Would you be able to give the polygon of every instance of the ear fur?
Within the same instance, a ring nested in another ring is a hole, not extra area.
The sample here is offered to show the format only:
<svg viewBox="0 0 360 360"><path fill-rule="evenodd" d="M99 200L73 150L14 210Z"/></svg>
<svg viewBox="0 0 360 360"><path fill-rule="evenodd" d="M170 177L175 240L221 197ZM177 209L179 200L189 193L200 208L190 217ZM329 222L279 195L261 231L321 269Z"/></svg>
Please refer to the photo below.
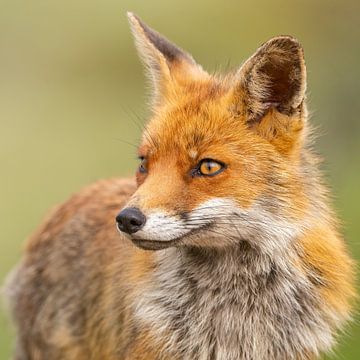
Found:
<svg viewBox="0 0 360 360"><path fill-rule="evenodd" d="M241 113L250 124L261 120L270 108L276 109L280 113L291 116L299 109L305 97L306 83L306 71L302 47L297 40L289 36L280 36L272 39L264 44L245 62L236 75L235 79L234 90L234 104L236 111Z"/></svg>
<svg viewBox="0 0 360 360"><path fill-rule="evenodd" d="M141 19L131 12L127 13L132 32L134 36L137 49L140 57L148 70L154 93L153 98L155 104L160 102L162 97L170 91L176 81L179 83L188 77L192 78L206 74L198 64L194 60L191 56L154 30L147 26Z"/></svg>

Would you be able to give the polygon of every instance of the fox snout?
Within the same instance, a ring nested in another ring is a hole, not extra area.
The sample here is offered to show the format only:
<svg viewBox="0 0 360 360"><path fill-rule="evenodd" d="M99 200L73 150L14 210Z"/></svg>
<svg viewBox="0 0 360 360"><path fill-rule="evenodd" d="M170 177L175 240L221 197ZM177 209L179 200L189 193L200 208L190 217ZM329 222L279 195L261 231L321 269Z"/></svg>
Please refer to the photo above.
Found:
<svg viewBox="0 0 360 360"><path fill-rule="evenodd" d="M125 233L130 240L137 246L146 250L160 250L175 245L180 238L188 233L181 228L185 225L175 216L171 216L163 211L153 211L145 214L137 207L128 204L116 217L117 229L122 233Z"/></svg>
<svg viewBox="0 0 360 360"><path fill-rule="evenodd" d="M146 217L138 208L132 207L127 207L118 214L116 218L117 225L119 230L128 234L133 234L140 230L145 225L146 221Z"/></svg>

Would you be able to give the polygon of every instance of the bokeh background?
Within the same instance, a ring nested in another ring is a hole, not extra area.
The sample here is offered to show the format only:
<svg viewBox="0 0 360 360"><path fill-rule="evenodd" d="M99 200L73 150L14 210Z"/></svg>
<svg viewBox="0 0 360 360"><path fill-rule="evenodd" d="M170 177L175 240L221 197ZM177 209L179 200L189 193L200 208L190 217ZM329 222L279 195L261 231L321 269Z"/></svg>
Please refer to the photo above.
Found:
<svg viewBox="0 0 360 360"><path fill-rule="evenodd" d="M126 10L132 10L152 26L189 51L209 71L236 67L263 42L274 35L290 34L300 39L305 49L308 71L308 95L313 124L318 127L317 149L326 159L323 165L327 180L334 190L334 203L344 223L344 233L355 258L360 259L360 159L360 1L311 0L295 1L252 0L214 1L198 0L167 1L81 0L0 0L0 284L20 257L23 240L35 229L48 209L85 185L99 178L131 174L136 166L134 143L139 140L140 130L136 123L145 121L147 113L143 71L134 49L125 14ZM360 327L356 321L343 338L332 359L360 360ZM9 359L14 336L5 310L0 310L0 359Z"/></svg>

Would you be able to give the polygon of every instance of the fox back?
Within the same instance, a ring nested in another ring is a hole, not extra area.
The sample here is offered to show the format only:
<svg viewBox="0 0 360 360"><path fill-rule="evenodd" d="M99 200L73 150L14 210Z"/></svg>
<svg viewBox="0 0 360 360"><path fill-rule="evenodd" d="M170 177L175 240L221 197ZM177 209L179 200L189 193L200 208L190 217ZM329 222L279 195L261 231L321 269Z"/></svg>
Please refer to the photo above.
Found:
<svg viewBox="0 0 360 360"><path fill-rule="evenodd" d="M351 317L352 304L355 297L353 263L339 234L337 221L328 203L328 191L322 182L318 167L319 159L312 153L306 103L306 72L303 51L298 41L290 36L275 37L264 44L238 70L226 75L210 75L189 55L130 13L129 20L139 53L147 69L152 88L152 115L145 129L138 151L140 162L135 179L113 179L101 181L83 190L55 210L28 242L23 259L9 280L8 291L13 314L18 332L15 360L31 359L204 360L264 360L315 359L334 346L337 335Z"/></svg>

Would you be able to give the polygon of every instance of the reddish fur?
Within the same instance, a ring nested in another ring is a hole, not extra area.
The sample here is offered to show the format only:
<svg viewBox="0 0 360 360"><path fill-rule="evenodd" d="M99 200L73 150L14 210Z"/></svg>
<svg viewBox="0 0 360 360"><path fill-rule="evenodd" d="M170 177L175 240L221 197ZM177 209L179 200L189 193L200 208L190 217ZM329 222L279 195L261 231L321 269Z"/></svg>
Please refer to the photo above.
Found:
<svg viewBox="0 0 360 360"><path fill-rule="evenodd" d="M162 208L170 213L188 212L212 197L231 198L243 209L248 209L267 187L265 180L272 172L274 163L281 174L285 193L273 195L290 205L279 216L302 221L311 202L304 184L300 166L304 152L311 162L317 161L304 149L307 128L305 104L300 104L300 112L285 114L272 108L265 113L260 121L249 124L246 112L238 112L234 104L249 104L248 94L241 90L234 92L232 77L220 79L199 71L194 78L194 69L185 62L177 61L170 68L176 79L176 85L163 82L161 86L162 100L158 105L144 135L139 154L148 158L148 175L137 174L138 188L133 180L111 180L98 182L77 194L53 212L27 244L22 269L32 268L31 272L18 279L25 284L16 292L14 308L15 316L21 325L19 329L19 342L32 359L46 359L42 350L48 342L60 348L63 359L96 359L157 360L162 341L155 338L151 330L136 323L138 332L136 336L129 330L136 321L131 308L143 285L152 283L156 261L154 253L138 249L116 231L114 219L121 207L135 205L145 210ZM335 230L336 222L331 212L327 212L326 222L305 233L299 241L302 255L296 266L306 273L310 269L316 269L328 286L318 289L325 304L334 308L340 317L347 318L352 308L352 300L355 295L353 265L341 238ZM48 290L34 284L39 282L51 286L58 283L71 284L68 293L85 286L96 301L96 307L85 299L82 305L87 317L80 331L82 336L79 341L59 319L54 320L49 313L42 313L43 318L36 317L43 310L39 305L48 295ZM228 170L213 178L191 178L188 172L202 158L211 158L220 160L228 165ZM76 284L77 263L64 249L62 242L66 231L74 242L74 254L78 252L77 243L86 243L78 260L91 276L84 280L94 279L97 289L91 282ZM34 322L40 323L32 339L28 339ZM191 150L197 150L196 160L190 157ZM312 359L312 353L298 357ZM202 137L200 145L196 143L196 137ZM89 235L88 229L94 229L94 234ZM165 354L163 359L175 359ZM167 64L162 58L161 68ZM18 354L18 360L25 359ZM41 297L38 303L35 296ZM193 138L194 145L188 141Z"/></svg>

